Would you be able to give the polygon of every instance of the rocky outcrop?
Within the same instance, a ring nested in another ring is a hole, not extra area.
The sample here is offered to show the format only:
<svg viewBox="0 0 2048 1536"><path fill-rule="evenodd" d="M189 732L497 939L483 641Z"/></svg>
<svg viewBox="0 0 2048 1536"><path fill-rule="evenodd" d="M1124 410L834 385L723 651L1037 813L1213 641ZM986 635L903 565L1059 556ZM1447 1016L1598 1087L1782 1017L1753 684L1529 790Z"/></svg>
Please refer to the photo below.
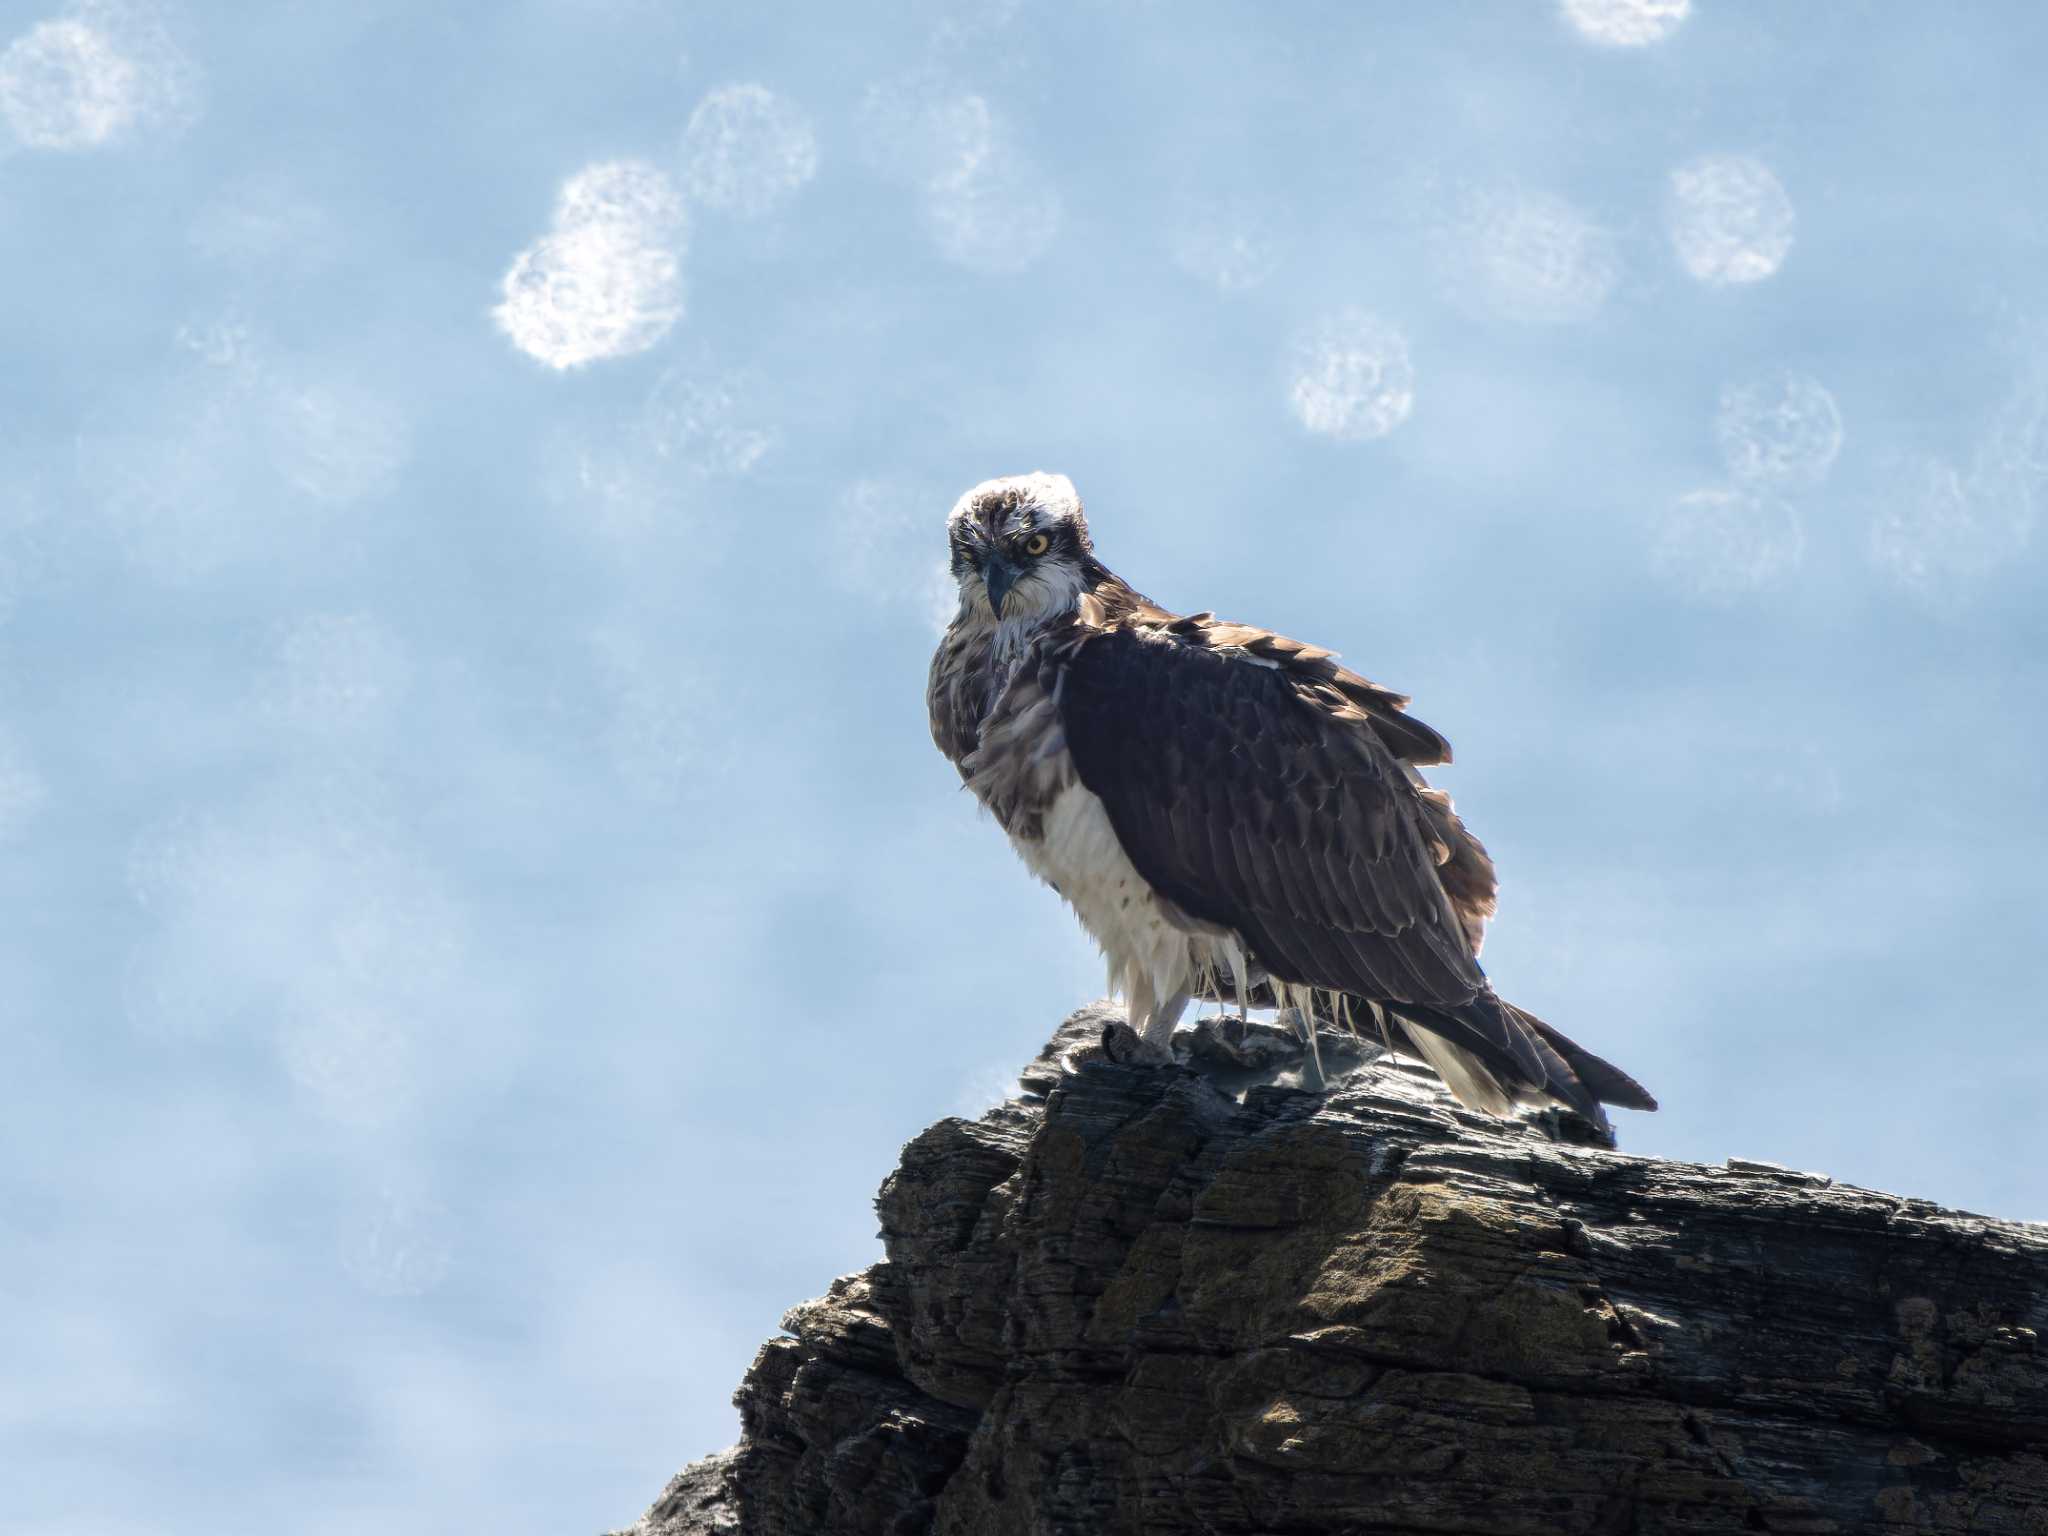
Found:
<svg viewBox="0 0 2048 1536"><path fill-rule="evenodd" d="M1077 1013L1022 1078L1026 1095L973 1121L946 1119L912 1141L877 1200L888 1259L790 1312L738 1388L744 1435L734 1450L686 1468L634 1530L649 1536L850 1536L1242 1533L2048 1532L2048 1230L1954 1212L1761 1163L1675 1164L1569 1142L1555 1122L1501 1122L1460 1110L1422 1070L1325 1037L1328 1094L1290 1087L1300 1050L1281 1030L1211 1021L1181 1039L1182 1065L1149 1064L1106 1009Z"/></svg>

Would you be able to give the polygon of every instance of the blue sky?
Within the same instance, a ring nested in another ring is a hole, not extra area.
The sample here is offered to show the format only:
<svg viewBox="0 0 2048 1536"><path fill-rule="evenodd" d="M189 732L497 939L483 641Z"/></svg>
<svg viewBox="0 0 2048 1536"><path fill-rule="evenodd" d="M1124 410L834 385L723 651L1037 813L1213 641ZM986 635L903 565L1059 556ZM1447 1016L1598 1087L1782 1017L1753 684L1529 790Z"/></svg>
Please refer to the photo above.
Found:
<svg viewBox="0 0 2048 1536"><path fill-rule="evenodd" d="M1503 869L1488 966L1502 990L1640 1075L1666 1107L1621 1126L1630 1150L1685 1158L1760 1157L2010 1217L2048 1218L2038 951L2048 619L2037 512L2048 489L2048 258L2037 7L1520 0L1433 7L933 0L901 8L684 6L652 0L250 6L0 2L0 866L10 915L0 944L0 1473L11 1531L591 1531L631 1519L681 1461L731 1440L730 1390L783 1309L877 1256L870 1198L908 1135L985 1102L1101 979L1086 939L959 791L923 720L947 506L984 476L1045 467L1075 478L1109 564L1166 604L1223 611L1339 650L1457 744L1445 782Z"/></svg>

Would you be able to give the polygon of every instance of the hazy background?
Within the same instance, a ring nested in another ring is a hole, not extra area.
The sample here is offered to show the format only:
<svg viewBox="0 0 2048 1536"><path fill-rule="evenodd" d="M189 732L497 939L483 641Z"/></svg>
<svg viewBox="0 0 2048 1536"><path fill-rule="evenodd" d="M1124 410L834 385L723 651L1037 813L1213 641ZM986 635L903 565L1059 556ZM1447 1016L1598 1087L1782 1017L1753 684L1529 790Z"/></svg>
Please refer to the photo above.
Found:
<svg viewBox="0 0 2048 1536"><path fill-rule="evenodd" d="M972 481L1040 466L1073 475L1111 565L1166 604L1219 610L1340 649L1457 743L1449 784L1505 876L1489 965L1502 989L1641 1076L1666 1107L1620 1127L1634 1152L1759 1157L2012 1217L2048 1218L2040 962L2048 623L2036 514L2048 481L2048 116L2040 7L1556 0L1411 6L1122 3L722 6L631 0L140 5L0 2L0 870L0 1524L12 1532L588 1532L632 1519L680 1462L731 1440L730 1390L783 1309L876 1257L870 1197L908 1135L985 1103L1101 976L1081 931L958 790L923 717L946 507Z"/></svg>

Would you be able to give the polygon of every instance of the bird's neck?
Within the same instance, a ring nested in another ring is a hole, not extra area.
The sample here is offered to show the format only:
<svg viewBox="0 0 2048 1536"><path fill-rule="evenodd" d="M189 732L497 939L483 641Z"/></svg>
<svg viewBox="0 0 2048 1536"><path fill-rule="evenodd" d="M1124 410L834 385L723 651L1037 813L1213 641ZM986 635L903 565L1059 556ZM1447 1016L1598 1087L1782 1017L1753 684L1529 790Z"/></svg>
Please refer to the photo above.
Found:
<svg viewBox="0 0 2048 1536"><path fill-rule="evenodd" d="M1009 616L995 621L992 626L988 642L991 658L997 666L1007 669L1015 665L1048 630L1064 626L1073 620L1070 611Z"/></svg>
<svg viewBox="0 0 2048 1536"><path fill-rule="evenodd" d="M1086 569L1087 583L1076 592L1073 602L1054 608L1010 613L998 619L982 601L963 606L952 622L952 631L969 646L982 652L989 663L1007 672L1045 637L1095 631L1110 627L1133 613L1150 609L1153 605L1092 557Z"/></svg>

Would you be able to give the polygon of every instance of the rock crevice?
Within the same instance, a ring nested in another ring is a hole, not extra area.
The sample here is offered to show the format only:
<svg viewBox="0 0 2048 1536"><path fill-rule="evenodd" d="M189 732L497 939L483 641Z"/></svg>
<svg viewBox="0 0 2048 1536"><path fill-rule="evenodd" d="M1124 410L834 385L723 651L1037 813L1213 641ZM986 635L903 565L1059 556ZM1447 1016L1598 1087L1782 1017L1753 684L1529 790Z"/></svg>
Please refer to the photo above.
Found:
<svg viewBox="0 0 2048 1536"><path fill-rule="evenodd" d="M1717 1167L1659 1162L1559 1139L1557 1123L1501 1122L1460 1110L1421 1069L1351 1053L1328 1094L1290 1087L1300 1051L1282 1030L1211 1020L1180 1039L1181 1066L1124 1060L1114 1014L1098 1006L1074 1015L1022 1077L1025 1094L974 1121L944 1120L912 1141L878 1198L887 1259L791 1311L740 1384L741 1443L684 1471L634 1529L646 1536L839 1536L1409 1532L2048 1532L2048 1230L1968 1215L1742 1159Z"/></svg>

